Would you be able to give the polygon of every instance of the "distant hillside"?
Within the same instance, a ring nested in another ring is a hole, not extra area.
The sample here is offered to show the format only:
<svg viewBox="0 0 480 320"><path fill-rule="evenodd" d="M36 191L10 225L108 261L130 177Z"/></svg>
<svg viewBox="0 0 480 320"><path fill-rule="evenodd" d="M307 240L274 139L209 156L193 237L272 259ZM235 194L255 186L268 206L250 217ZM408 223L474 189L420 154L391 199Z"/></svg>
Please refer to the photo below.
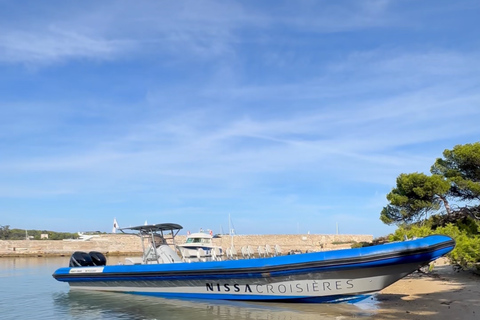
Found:
<svg viewBox="0 0 480 320"><path fill-rule="evenodd" d="M24 240L28 238L30 240L54 240L71 239L76 239L80 236L76 233L58 232L43 230L34 230L16 229L12 229L8 226L0 226L0 240ZM49 238L45 237L42 239L42 234L47 234Z"/></svg>

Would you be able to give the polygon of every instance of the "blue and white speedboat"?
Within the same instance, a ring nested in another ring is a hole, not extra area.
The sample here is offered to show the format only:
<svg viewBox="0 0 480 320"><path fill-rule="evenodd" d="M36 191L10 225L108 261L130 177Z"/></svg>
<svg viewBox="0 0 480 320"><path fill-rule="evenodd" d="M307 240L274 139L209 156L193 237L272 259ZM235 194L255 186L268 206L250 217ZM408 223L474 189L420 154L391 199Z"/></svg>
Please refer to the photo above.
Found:
<svg viewBox="0 0 480 320"><path fill-rule="evenodd" d="M447 236L435 235L417 239L368 247L252 259L188 262L177 254L174 238L182 226L168 223L128 228L139 233L144 249L143 259L136 264L107 266L104 257L98 252L86 253L76 252L71 256L70 267L57 269L53 275L56 280L69 283L71 290L88 290L118 292L164 297L182 298L265 301L314 302L355 302L379 291L434 260L450 252L455 246L454 240ZM149 245L143 244L147 238ZM168 239L173 240L169 245Z"/></svg>

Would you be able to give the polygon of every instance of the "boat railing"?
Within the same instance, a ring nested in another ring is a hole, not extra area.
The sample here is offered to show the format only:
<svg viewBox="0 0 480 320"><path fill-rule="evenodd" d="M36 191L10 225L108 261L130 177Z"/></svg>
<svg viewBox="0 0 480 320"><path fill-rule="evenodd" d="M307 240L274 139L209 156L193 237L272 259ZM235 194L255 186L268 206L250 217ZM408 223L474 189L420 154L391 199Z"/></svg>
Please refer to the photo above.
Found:
<svg viewBox="0 0 480 320"><path fill-rule="evenodd" d="M210 261L231 260L245 259L260 258L264 258L278 256L283 254L281 247L277 244L272 246L268 245L263 246L259 246L255 249L249 245L241 247L240 252L237 252L237 250L234 246L229 248L224 251L219 247L213 247L207 251L200 248L196 249L194 254L192 257L192 252L182 246L176 245L175 248L178 256L181 261L188 262Z"/></svg>

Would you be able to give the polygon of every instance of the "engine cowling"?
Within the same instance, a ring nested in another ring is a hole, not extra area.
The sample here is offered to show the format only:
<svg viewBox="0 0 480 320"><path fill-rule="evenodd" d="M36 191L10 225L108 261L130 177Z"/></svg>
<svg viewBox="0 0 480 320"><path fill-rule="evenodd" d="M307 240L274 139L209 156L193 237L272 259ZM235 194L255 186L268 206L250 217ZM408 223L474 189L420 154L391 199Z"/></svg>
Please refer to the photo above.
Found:
<svg viewBox="0 0 480 320"><path fill-rule="evenodd" d="M84 252L76 251L71 256L69 264L69 267L77 267L94 266L94 264L91 257L88 253Z"/></svg>
<svg viewBox="0 0 480 320"><path fill-rule="evenodd" d="M94 265L97 266L105 266L107 262L106 258L102 253L95 251L90 251L89 254Z"/></svg>

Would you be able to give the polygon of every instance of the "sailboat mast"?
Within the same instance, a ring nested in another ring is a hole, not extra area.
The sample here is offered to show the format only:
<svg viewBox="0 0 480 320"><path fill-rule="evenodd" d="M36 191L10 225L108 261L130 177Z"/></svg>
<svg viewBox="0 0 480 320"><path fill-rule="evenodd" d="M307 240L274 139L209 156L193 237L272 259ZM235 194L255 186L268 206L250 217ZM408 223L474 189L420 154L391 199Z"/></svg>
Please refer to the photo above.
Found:
<svg viewBox="0 0 480 320"><path fill-rule="evenodd" d="M233 235L234 233L232 229L231 222L231 217L229 213L229 231L231 239L231 247L233 250Z"/></svg>

